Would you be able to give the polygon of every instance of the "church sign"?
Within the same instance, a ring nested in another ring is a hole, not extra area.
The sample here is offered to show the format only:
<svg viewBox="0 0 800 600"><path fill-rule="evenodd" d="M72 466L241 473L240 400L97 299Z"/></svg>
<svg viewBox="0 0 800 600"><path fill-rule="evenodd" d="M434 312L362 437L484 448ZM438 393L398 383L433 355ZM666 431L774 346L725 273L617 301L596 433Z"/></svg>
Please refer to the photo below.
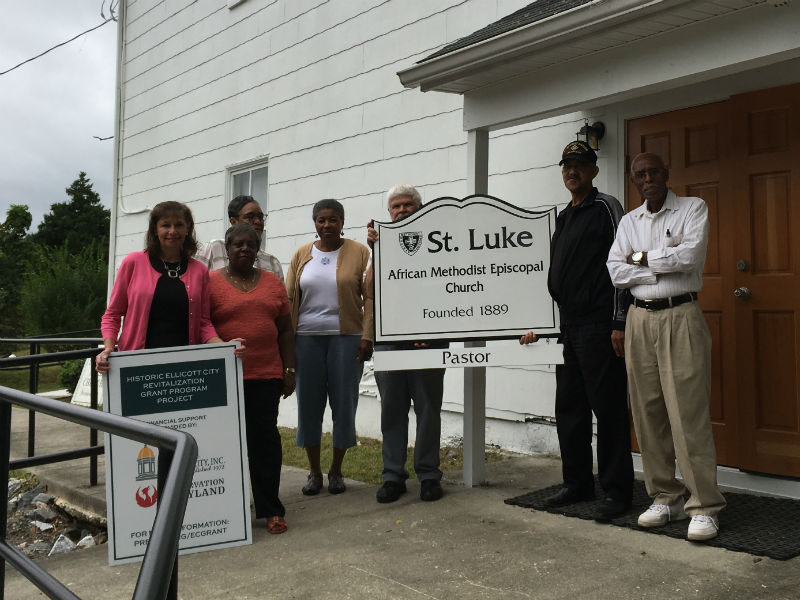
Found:
<svg viewBox="0 0 800 600"><path fill-rule="evenodd" d="M408 340L479 340L517 337L530 329L542 335L559 331L558 311L547 290L551 235L555 227L556 207L539 210L526 210L489 196L477 195L463 199L443 198L432 201L408 217L396 222L374 222L379 235L374 258L376 342Z"/></svg>

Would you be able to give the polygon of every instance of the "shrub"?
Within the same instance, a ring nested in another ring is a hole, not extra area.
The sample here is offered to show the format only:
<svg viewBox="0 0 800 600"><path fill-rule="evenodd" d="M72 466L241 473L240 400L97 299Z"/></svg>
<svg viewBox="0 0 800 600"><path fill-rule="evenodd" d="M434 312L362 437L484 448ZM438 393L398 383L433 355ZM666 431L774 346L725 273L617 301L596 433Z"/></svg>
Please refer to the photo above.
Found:
<svg viewBox="0 0 800 600"><path fill-rule="evenodd" d="M98 326L105 307L108 268L104 250L96 244L92 244L76 253L72 253L66 244L58 248L36 248L29 260L20 293L20 310L27 335L55 334L59 332L94 329Z"/></svg>
<svg viewBox="0 0 800 600"><path fill-rule="evenodd" d="M59 381L70 394L74 393L78 383L83 367L85 361L82 359L77 359L75 360L70 360L63 363L59 374Z"/></svg>

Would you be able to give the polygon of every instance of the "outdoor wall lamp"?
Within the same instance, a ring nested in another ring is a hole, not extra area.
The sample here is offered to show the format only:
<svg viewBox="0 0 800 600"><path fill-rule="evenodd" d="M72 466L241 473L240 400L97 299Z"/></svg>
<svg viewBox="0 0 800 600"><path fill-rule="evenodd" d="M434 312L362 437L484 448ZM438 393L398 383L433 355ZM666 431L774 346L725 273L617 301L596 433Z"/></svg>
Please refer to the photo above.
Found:
<svg viewBox="0 0 800 600"><path fill-rule="evenodd" d="M595 151L599 149L599 140L602 139L605 133L605 125L601 122L596 122L589 126L588 119L582 128L576 134L578 140L582 139Z"/></svg>

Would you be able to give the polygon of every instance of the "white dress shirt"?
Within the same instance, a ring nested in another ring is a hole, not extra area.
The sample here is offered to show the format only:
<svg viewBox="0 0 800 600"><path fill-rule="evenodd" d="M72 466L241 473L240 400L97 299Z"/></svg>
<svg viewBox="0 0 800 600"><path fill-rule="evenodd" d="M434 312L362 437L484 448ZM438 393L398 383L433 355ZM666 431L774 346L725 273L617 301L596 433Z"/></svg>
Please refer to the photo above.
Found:
<svg viewBox="0 0 800 600"><path fill-rule="evenodd" d="M629 288L634 297L641 300L665 298L700 291L709 233L708 210L703 200L695 197L679 197L670 190L661 209L656 213L649 213L646 203L626 214L620 222L615 239L608 256L607 266L614 286L618 288ZM638 251L647 251L647 267L627 264L627 257Z"/></svg>
<svg viewBox="0 0 800 600"><path fill-rule="evenodd" d="M224 240L218 239L205 243L198 244L198 251L194 257L208 267L209 271L217 270L228 265L227 252L224 244ZM278 276L282 283L284 281L284 276L281 263L277 258L272 255L259 249L254 266L257 268L271 272Z"/></svg>

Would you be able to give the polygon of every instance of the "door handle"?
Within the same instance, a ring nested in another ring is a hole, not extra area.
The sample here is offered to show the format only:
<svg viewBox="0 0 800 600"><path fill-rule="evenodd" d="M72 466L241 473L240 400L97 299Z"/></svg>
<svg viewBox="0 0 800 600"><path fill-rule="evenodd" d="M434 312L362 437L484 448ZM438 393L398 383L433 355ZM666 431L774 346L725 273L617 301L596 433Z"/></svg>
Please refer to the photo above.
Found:
<svg viewBox="0 0 800 600"><path fill-rule="evenodd" d="M751 295L751 291L746 286L742 286L735 289L733 293L735 297L742 300L746 300L750 299Z"/></svg>

